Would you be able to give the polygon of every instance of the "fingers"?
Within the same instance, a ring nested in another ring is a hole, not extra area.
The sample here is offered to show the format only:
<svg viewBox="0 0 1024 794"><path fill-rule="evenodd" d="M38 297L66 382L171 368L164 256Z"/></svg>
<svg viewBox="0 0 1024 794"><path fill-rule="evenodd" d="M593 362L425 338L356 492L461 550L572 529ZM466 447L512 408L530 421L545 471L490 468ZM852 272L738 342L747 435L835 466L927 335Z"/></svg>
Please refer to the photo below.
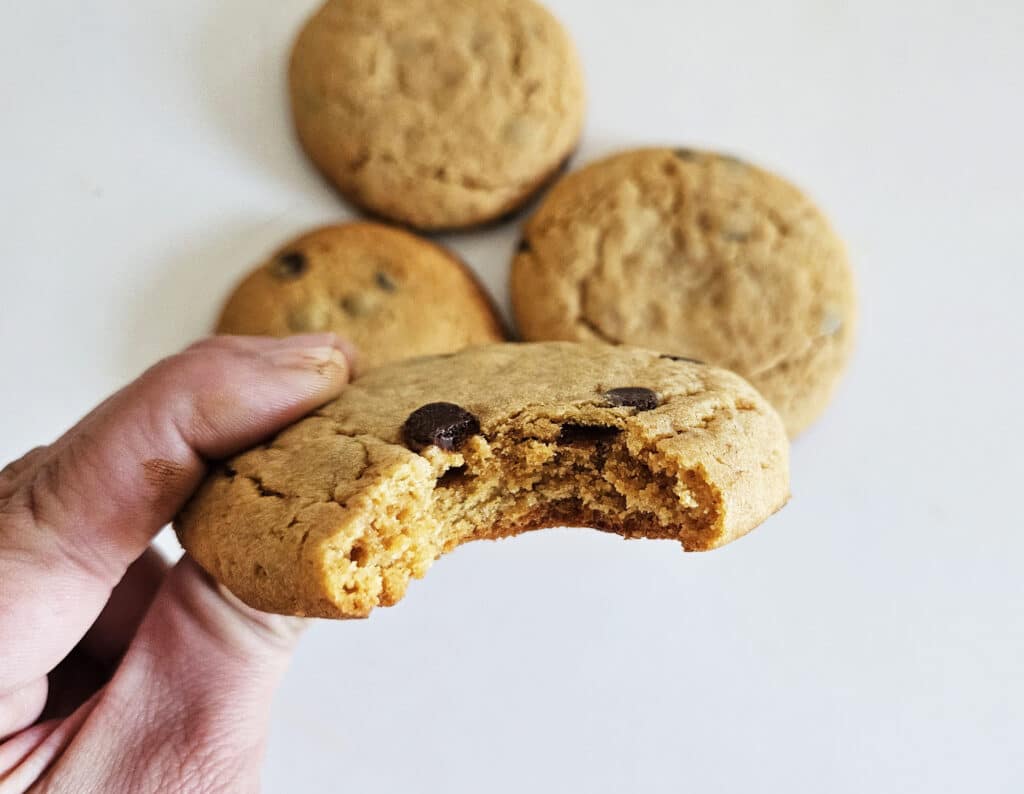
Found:
<svg viewBox="0 0 1024 794"><path fill-rule="evenodd" d="M114 589L105 607L82 640L81 647L89 656L102 664L113 665L123 655L162 584L169 565L155 548L149 547L143 555L130 566L122 579Z"/></svg>
<svg viewBox="0 0 1024 794"><path fill-rule="evenodd" d="M113 591L108 602L95 622L82 639L49 674L49 696L42 714L43 719L66 717L74 712L108 682L161 585L168 566L159 553L152 547L131 565Z"/></svg>
<svg viewBox="0 0 1024 794"><path fill-rule="evenodd" d="M66 719L52 720L36 725L0 746L0 792L24 792L29 790L76 739L81 729L87 722L99 699L98 694ZM85 777L77 781L69 781L66 788L51 788L57 791L99 791L104 789L93 788L88 784L89 778Z"/></svg>
<svg viewBox="0 0 1024 794"><path fill-rule="evenodd" d="M75 711L109 680L119 659L124 652L160 586L167 570L167 564L155 549L150 548L142 557L130 566L124 578L115 588L106 607L80 643L49 674L0 698L0 740L23 729L40 718L65 717Z"/></svg>
<svg viewBox="0 0 1024 794"><path fill-rule="evenodd" d="M47 697L48 689L46 677L41 677L11 693L0 697L0 741L34 723L39 717L43 710Z"/></svg>
<svg viewBox="0 0 1024 794"><path fill-rule="evenodd" d="M55 788L75 780L89 780L94 790L110 791L131 790L141 777L147 780L202 781L204 791L256 791L272 697L305 621L259 613L224 595L189 558L185 558L171 571L113 679L102 691L96 706L68 752L46 778Z"/></svg>
<svg viewBox="0 0 1024 794"><path fill-rule="evenodd" d="M348 379L349 369L341 344L332 334L273 339L222 338L200 344L161 363L106 402L47 450L34 454L3 478L10 493L0 499L0 648L4 649L4 664L0 666L0 694L6 693L50 670L76 644L106 602L112 588L161 527L169 521L201 479L207 459L223 457L255 443L336 395Z"/></svg>
<svg viewBox="0 0 1024 794"><path fill-rule="evenodd" d="M17 771L28 758L45 743L47 738L59 727L60 720L53 720L37 724L5 741L0 742L0 792L26 792L36 777L27 780L28 776Z"/></svg>
<svg viewBox="0 0 1024 794"><path fill-rule="evenodd" d="M39 718L44 721L52 719L66 718L78 709L108 683L114 671L111 667L100 663L86 654L80 646L76 646L47 676L49 692L45 706Z"/></svg>
<svg viewBox="0 0 1024 794"><path fill-rule="evenodd" d="M248 607L215 582L187 555L172 569L144 621L113 683L117 685L122 669L137 668L170 698L193 714L221 710L224 705L239 719L251 725L257 725L267 709L273 692L307 623L304 619L267 614Z"/></svg>

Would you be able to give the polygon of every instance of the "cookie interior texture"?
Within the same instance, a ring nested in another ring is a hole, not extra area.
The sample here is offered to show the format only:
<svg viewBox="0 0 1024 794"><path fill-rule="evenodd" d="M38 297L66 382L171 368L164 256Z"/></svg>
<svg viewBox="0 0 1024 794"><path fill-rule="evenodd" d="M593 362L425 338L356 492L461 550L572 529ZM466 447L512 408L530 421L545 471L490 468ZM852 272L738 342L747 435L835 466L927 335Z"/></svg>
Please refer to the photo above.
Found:
<svg viewBox="0 0 1024 794"><path fill-rule="evenodd" d="M307 22L294 47L289 74L293 114L299 140L313 162L349 199L376 214L425 230L460 228L498 219L522 205L556 173L580 140L585 106L582 72L576 51L565 30L546 9L532 0L330 0Z"/></svg>
<svg viewBox="0 0 1024 794"><path fill-rule="evenodd" d="M749 380L777 408L792 436L807 427L826 407L853 348L856 320L855 291L845 249L826 218L803 193L782 178L732 157L688 149L631 150L603 159L565 177L550 192L528 224L512 270L512 299L519 331L530 340L560 339L637 345L703 360L735 371Z"/></svg>
<svg viewBox="0 0 1024 794"><path fill-rule="evenodd" d="M330 331L350 339L360 350L359 367L363 370L405 358L456 351L469 346L505 341L505 332L496 307L471 270L447 249L406 231L378 223L358 222L318 228L287 243L243 280L228 299L217 327L218 333L273 336Z"/></svg>
<svg viewBox="0 0 1024 794"><path fill-rule="evenodd" d="M550 526L588 526L632 537L671 539L694 551L716 548L748 532L783 505L788 497L788 443L779 417L751 386L732 373L631 348L550 343L529 345L498 345L387 366L358 379L335 401L259 448L237 457L212 474L175 524L181 541L198 562L245 601L267 611L336 618L367 616L375 606L395 604L405 593L410 579L422 577L436 558L467 541L499 538Z"/></svg>

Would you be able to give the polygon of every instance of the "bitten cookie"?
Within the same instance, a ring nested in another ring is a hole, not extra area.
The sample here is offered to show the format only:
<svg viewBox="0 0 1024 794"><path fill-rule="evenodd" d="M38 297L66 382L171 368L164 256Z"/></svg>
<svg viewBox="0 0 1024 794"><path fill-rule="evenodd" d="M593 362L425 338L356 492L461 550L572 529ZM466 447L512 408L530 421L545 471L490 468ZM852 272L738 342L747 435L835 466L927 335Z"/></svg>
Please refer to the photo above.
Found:
<svg viewBox="0 0 1024 794"><path fill-rule="evenodd" d="M404 231L376 223L356 223L320 228L287 244L243 281L228 300L216 330L220 333L281 336L330 330L352 340L360 350L360 369L372 368L391 361L428 354L455 352L465 347L504 341L503 327L492 302L468 268L444 248Z"/></svg>
<svg viewBox="0 0 1024 794"><path fill-rule="evenodd" d="M777 176L731 157L684 149L649 149L626 152L590 165L558 182L526 226L523 241L512 268L512 300L519 328L526 339L599 340L637 345L702 360L736 371L750 381L778 410L792 436L804 429L824 410L846 365L854 341L855 291L844 247L821 212L799 190Z"/></svg>
<svg viewBox="0 0 1024 794"><path fill-rule="evenodd" d="M581 65L567 33L548 11L531 0L330 0L307 23L294 46L289 75L294 120L300 142L314 163L350 200L372 212L421 229L461 228L498 218L521 206L560 169L581 136L585 104Z"/></svg>
<svg viewBox="0 0 1024 794"><path fill-rule="evenodd" d="M733 373L634 348L565 343L484 346L448 356L416 359L377 369L356 380L334 401L258 448L232 459L213 472L174 525L185 548L209 572L248 604L272 612L333 618L362 617L403 597L410 579L422 577L437 557L470 540L499 538L553 525L590 526L632 537L673 539L687 550L710 550L744 535L782 506L788 497L788 442L779 416L750 385Z"/></svg>

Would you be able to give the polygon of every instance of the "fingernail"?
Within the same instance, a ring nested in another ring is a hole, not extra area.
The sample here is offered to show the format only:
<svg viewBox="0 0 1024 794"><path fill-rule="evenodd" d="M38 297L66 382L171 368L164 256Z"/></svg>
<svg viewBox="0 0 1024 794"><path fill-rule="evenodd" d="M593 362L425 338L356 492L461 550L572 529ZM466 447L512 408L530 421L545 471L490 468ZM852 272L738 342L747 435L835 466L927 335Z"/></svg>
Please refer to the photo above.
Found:
<svg viewBox="0 0 1024 794"><path fill-rule="evenodd" d="M360 357L358 349L353 343L346 339L341 337L335 337L335 342L334 346L343 353L347 360L350 372L354 375L359 372Z"/></svg>
<svg viewBox="0 0 1024 794"><path fill-rule="evenodd" d="M281 368L314 372L325 378L340 378L347 379L349 371L349 362L344 353L336 346L317 346L292 348L288 347L271 351L265 354L267 360L275 366Z"/></svg>
<svg viewBox="0 0 1024 794"><path fill-rule="evenodd" d="M315 333L289 336L274 340L273 349L277 351L318 349L330 347L341 352L347 360L349 369L354 368L358 355L357 347L348 340L333 333Z"/></svg>

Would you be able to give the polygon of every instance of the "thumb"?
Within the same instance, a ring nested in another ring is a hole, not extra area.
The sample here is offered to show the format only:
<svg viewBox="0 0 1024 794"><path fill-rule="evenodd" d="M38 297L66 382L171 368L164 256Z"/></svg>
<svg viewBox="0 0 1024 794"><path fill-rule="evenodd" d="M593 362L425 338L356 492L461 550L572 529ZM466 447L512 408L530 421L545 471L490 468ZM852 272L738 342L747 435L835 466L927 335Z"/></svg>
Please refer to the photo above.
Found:
<svg viewBox="0 0 1024 794"><path fill-rule="evenodd" d="M100 406L53 445L0 472L0 649L0 697L48 673L91 626L129 565L145 550L154 534L169 521L200 482L208 462L250 446L337 395L350 374L341 341L331 334L280 340L221 337L203 342L161 363Z"/></svg>
<svg viewBox="0 0 1024 794"><path fill-rule="evenodd" d="M143 779L148 783L167 781L202 783L203 791L220 792L257 791L272 698L306 621L253 611L214 583L190 558L185 557L168 575L124 659L75 740L47 778L61 791L59 783L88 780L99 790L130 790Z"/></svg>

